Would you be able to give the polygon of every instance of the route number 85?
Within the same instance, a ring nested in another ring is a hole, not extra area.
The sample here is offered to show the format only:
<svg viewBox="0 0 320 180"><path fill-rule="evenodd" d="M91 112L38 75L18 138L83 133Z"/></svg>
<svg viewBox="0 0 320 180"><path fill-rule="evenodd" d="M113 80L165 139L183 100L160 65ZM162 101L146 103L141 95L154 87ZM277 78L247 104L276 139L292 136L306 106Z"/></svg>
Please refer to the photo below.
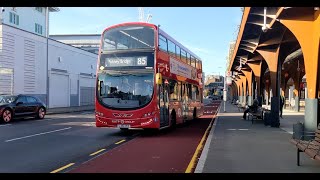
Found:
<svg viewBox="0 0 320 180"><path fill-rule="evenodd" d="M137 58L137 64L140 65L146 65L147 63L147 58L145 57L141 57Z"/></svg>

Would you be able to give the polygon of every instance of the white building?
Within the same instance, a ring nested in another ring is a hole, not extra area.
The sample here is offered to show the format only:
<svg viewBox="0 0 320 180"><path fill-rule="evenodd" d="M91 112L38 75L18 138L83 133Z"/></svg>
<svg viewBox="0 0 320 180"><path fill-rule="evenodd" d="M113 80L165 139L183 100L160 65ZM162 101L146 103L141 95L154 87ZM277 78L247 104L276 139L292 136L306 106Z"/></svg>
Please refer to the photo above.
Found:
<svg viewBox="0 0 320 180"><path fill-rule="evenodd" d="M87 105L93 105L94 101L96 65L98 56L95 54L45 37L45 30L42 29L43 33L35 33L36 28L36 24L40 23L38 27L45 27L45 15L43 20L40 15L34 18L28 18L36 12L35 8L29 7L18 7L15 9L16 15L10 15L13 10L6 7L2 15L3 19L0 25L0 93L23 94L31 94L37 96L45 102L49 108L58 107L63 107ZM31 25L34 22L34 28L32 32ZM23 21L29 21L29 24Z"/></svg>
<svg viewBox="0 0 320 180"><path fill-rule="evenodd" d="M2 12L0 16L0 20L1 19L3 24L7 24L20 29L30 32L35 33L42 36L46 36L46 12L47 8L45 7L2 7ZM55 12L59 11L59 9L55 7L49 7L49 12Z"/></svg>
<svg viewBox="0 0 320 180"><path fill-rule="evenodd" d="M82 49L93 53L98 54L101 39L101 35L99 34L62 34L58 35L50 35L49 37L56 40Z"/></svg>

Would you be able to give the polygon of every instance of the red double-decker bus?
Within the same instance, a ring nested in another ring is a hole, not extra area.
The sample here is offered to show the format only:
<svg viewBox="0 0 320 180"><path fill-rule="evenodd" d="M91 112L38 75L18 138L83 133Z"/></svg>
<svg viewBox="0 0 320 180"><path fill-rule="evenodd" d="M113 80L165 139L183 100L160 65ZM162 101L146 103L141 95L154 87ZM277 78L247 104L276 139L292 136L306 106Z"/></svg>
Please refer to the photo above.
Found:
<svg viewBox="0 0 320 180"><path fill-rule="evenodd" d="M196 118L202 115L203 111L203 96L202 63L200 58L167 34L157 26L152 24L140 22L130 22L112 26L106 29L102 32L97 72L95 109L96 127L108 127L124 129L133 128L156 129L160 129L173 126Z"/></svg>

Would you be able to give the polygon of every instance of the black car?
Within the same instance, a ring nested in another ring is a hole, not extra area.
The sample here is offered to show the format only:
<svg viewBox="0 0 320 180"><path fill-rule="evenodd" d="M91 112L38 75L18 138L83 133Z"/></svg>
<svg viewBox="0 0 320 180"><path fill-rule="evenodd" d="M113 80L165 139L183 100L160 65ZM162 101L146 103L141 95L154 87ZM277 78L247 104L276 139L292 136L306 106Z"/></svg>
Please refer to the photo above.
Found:
<svg viewBox="0 0 320 180"><path fill-rule="evenodd" d="M31 96L27 95L0 95L0 120L2 120L6 123L10 122L14 117L27 117L32 116L39 119L43 119L46 113L46 105L42 102L36 97Z"/></svg>

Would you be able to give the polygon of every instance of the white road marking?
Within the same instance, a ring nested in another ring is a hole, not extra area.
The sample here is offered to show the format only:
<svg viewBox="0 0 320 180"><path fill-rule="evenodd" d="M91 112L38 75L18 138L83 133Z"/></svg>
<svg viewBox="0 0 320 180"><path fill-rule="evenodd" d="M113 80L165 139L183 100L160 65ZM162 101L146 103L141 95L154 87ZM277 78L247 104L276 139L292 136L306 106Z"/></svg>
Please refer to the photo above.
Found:
<svg viewBox="0 0 320 180"><path fill-rule="evenodd" d="M226 129L229 130L250 130L248 129Z"/></svg>
<svg viewBox="0 0 320 180"><path fill-rule="evenodd" d="M0 127L12 125L13 124L6 124L4 125L0 125Z"/></svg>
<svg viewBox="0 0 320 180"><path fill-rule="evenodd" d="M66 128L61 129L45 132L36 134L22 137L12 139L8 140L4 141L6 142L9 142L21 139L32 137L45 134L56 132L66 130L71 128L73 127L68 127Z"/></svg>

